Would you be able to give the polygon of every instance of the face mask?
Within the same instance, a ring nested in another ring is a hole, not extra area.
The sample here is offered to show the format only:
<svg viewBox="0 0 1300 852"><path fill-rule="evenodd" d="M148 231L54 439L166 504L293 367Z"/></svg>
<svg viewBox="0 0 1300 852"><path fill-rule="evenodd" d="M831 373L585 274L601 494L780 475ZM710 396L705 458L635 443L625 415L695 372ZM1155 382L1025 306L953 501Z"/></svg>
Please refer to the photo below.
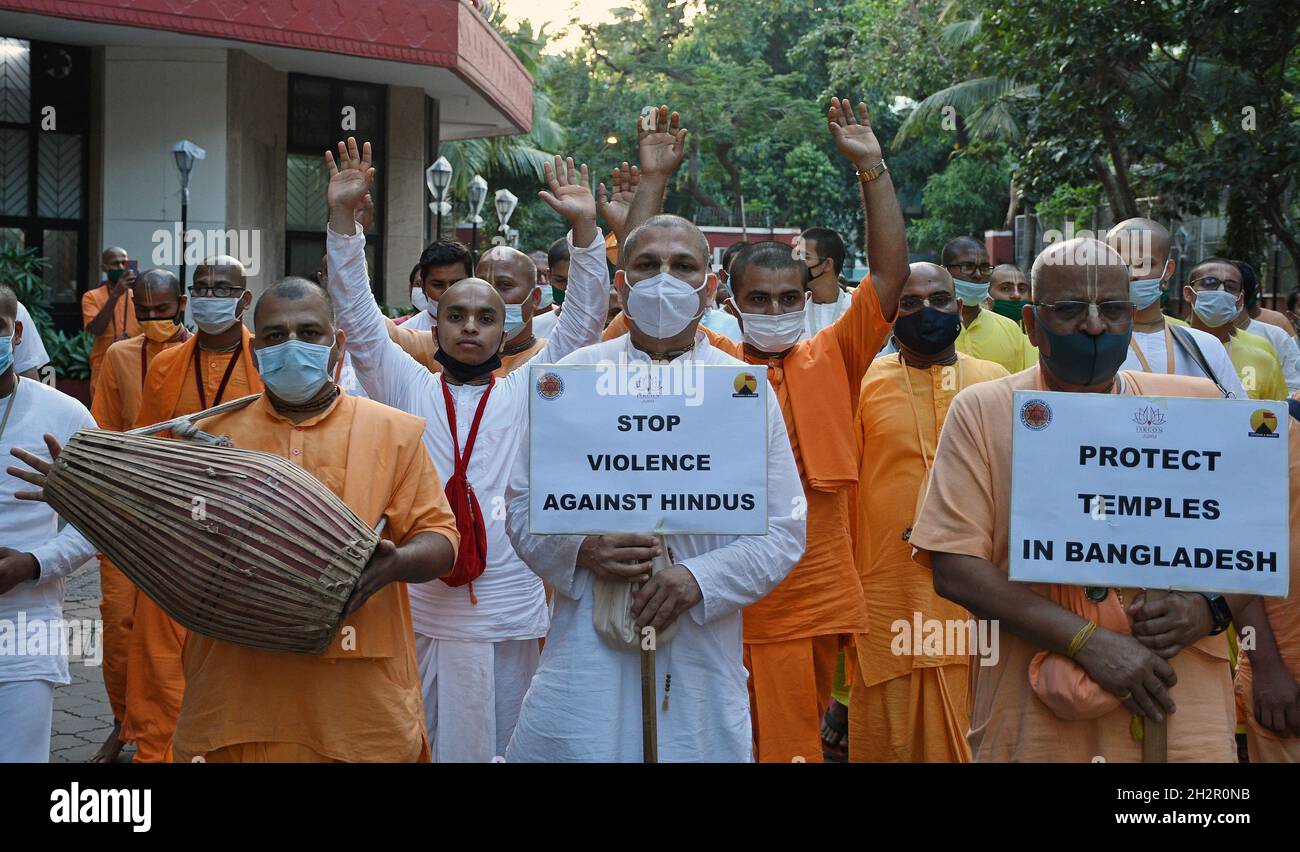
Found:
<svg viewBox="0 0 1300 852"><path fill-rule="evenodd" d="M1048 367L1053 376L1065 383L1080 386L1096 385L1113 377L1127 357L1132 329L1131 323L1124 333L1108 332L1095 336L1080 331L1063 334L1056 333L1047 327L1040 314L1035 312L1037 327L1049 343L1050 355L1040 349L1040 358Z"/></svg>
<svg viewBox="0 0 1300 852"><path fill-rule="evenodd" d="M218 297L192 297L189 301L192 315L199 329L207 334L218 334L232 327L238 320L235 313L239 299Z"/></svg>
<svg viewBox="0 0 1300 852"><path fill-rule="evenodd" d="M548 284L540 286L541 294L541 302L540 307L544 309L554 303L553 286Z"/></svg>
<svg viewBox="0 0 1300 852"><path fill-rule="evenodd" d="M742 324L742 339L761 352L774 353L784 352L798 342L804 331L804 308L778 315L741 313L732 299L731 306L739 314Z"/></svg>
<svg viewBox="0 0 1300 852"><path fill-rule="evenodd" d="M116 284L123 276L125 272L125 269L112 269L107 271L106 276L110 283Z"/></svg>
<svg viewBox="0 0 1300 852"><path fill-rule="evenodd" d="M525 323L522 304L505 304L504 330L507 337L511 336L521 328Z"/></svg>
<svg viewBox="0 0 1300 852"><path fill-rule="evenodd" d="M13 363L13 335L0 336L0 374L8 371Z"/></svg>
<svg viewBox="0 0 1300 852"><path fill-rule="evenodd" d="M310 400L330 378L329 363L332 347L296 340L290 340L284 343L256 350L259 373L266 387L275 397L287 403L298 404Z"/></svg>
<svg viewBox="0 0 1300 852"><path fill-rule="evenodd" d="M1157 277L1130 281L1130 300L1139 311L1149 307L1161 296L1161 284L1163 280L1163 275ZM1167 262L1158 267L1163 274Z"/></svg>
<svg viewBox="0 0 1300 852"><path fill-rule="evenodd" d="M974 306L979 304L989 297L989 283L979 284L954 278L955 293L965 306Z"/></svg>
<svg viewBox="0 0 1300 852"><path fill-rule="evenodd" d="M939 353L954 343L961 331L961 320L959 312L944 312L929 306L924 306L913 314L899 315L894 325L894 335L903 346L919 354L932 355Z"/></svg>
<svg viewBox="0 0 1300 852"><path fill-rule="evenodd" d="M994 299L992 303L992 308L994 312L1010 319L1016 322L1020 322L1022 317L1022 307L1030 303L1026 300L1012 299Z"/></svg>
<svg viewBox="0 0 1300 852"><path fill-rule="evenodd" d="M500 352L495 353L485 362L475 365L468 364L459 360L448 354L446 350L440 347L434 352L434 360L441 364L445 372L458 382L467 383L475 380L495 370L501 366Z"/></svg>
<svg viewBox="0 0 1300 852"><path fill-rule="evenodd" d="M656 339L667 339L678 335L703 314L698 293L705 288L708 278L697 287L663 272L629 286L627 309L629 319L642 332Z"/></svg>
<svg viewBox="0 0 1300 852"><path fill-rule="evenodd" d="M1237 304L1237 296L1224 290L1207 290L1194 293L1195 300L1193 306L1195 312L1208 327L1216 328L1229 322L1235 318L1240 310Z"/></svg>
<svg viewBox="0 0 1300 852"><path fill-rule="evenodd" d="M552 291L554 304L558 306L562 305L565 297L565 291L552 286Z"/></svg>
<svg viewBox="0 0 1300 852"><path fill-rule="evenodd" d="M170 341L178 330L175 316L170 318L147 320L140 322L146 336L150 340L160 343Z"/></svg>
<svg viewBox="0 0 1300 852"><path fill-rule="evenodd" d="M436 307L431 310L429 306L437 304L429 301L422 287L411 287L411 302L413 307L418 311L428 311L434 316L436 316Z"/></svg>

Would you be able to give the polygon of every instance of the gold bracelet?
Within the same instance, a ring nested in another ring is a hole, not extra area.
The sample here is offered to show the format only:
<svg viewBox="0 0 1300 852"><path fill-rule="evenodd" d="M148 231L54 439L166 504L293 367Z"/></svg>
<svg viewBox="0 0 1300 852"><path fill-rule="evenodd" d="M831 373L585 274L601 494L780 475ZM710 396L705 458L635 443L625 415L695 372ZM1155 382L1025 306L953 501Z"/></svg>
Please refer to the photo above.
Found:
<svg viewBox="0 0 1300 852"><path fill-rule="evenodd" d="M1071 642L1067 650L1067 656L1072 659L1079 653L1088 642L1095 631L1098 623L1090 621L1080 629Z"/></svg>
<svg viewBox="0 0 1300 852"><path fill-rule="evenodd" d="M858 178L861 184L865 184L876 180L889 170L883 158L879 163L865 170L858 170Z"/></svg>

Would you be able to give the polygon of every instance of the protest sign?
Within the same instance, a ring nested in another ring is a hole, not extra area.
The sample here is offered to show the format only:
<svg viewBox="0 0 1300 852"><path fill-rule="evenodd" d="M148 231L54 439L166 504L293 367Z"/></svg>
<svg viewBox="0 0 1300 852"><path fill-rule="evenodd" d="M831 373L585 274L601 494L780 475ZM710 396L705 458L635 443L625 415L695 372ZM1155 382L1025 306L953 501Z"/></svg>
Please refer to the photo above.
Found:
<svg viewBox="0 0 1300 852"><path fill-rule="evenodd" d="M1016 391L1013 402L1012 485L1010 535L1010 579L1021 581L1286 596L1288 585L1288 415L1286 402Z"/></svg>
<svg viewBox="0 0 1300 852"><path fill-rule="evenodd" d="M765 368L747 365L717 366L626 362L592 365L531 365L530 370L530 532L534 534L597 534L621 532L676 534L765 534L767 530L767 382Z"/></svg>

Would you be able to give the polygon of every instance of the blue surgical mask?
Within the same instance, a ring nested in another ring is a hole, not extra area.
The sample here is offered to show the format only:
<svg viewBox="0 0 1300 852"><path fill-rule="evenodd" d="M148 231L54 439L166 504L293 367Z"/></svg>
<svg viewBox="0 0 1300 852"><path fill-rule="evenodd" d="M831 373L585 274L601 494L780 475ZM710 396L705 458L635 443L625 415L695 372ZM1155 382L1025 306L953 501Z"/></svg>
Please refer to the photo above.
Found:
<svg viewBox="0 0 1300 852"><path fill-rule="evenodd" d="M1130 281L1130 300L1138 310L1148 308L1160 298L1163 275L1157 277ZM1167 262L1159 267L1159 271L1163 274Z"/></svg>
<svg viewBox="0 0 1300 852"><path fill-rule="evenodd" d="M1237 304L1237 295L1224 290L1195 291L1194 311L1208 327L1216 328L1233 320L1238 314L1240 309Z"/></svg>
<svg viewBox="0 0 1300 852"><path fill-rule="evenodd" d="M0 374L9 370L13 363L13 335L0 336Z"/></svg>
<svg viewBox="0 0 1300 852"><path fill-rule="evenodd" d="M239 302L239 298L219 297L191 297L189 303L192 316L199 330L207 334L218 334L230 328L237 322L236 309Z"/></svg>
<svg viewBox="0 0 1300 852"><path fill-rule="evenodd" d="M330 378L329 363L332 347L295 340L290 340L284 343L256 350L258 368L265 387L277 398L291 404L303 403L312 398Z"/></svg>
<svg viewBox="0 0 1300 852"><path fill-rule="evenodd" d="M554 299L553 289L552 285L547 284L545 285L541 285L541 302L540 307L545 308L549 306L553 303Z"/></svg>
<svg viewBox="0 0 1300 852"><path fill-rule="evenodd" d="M517 331L522 328L525 322L523 315L523 304L505 304L504 330L508 337Z"/></svg>
<svg viewBox="0 0 1300 852"><path fill-rule="evenodd" d="M953 278L956 295L960 298L964 305L971 306L979 305L989 297L989 283L980 284L955 278Z"/></svg>

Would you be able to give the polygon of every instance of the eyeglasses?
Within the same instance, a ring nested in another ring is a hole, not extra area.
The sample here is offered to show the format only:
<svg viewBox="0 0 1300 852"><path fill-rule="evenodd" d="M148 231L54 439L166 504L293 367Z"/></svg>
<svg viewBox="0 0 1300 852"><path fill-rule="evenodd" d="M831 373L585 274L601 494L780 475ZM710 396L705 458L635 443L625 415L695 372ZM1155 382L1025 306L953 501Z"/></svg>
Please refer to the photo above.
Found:
<svg viewBox="0 0 1300 852"><path fill-rule="evenodd" d="M971 262L959 264L944 264L950 273L954 270L958 271L962 276L971 277L977 274L986 277L990 275L993 269L992 264L978 264Z"/></svg>
<svg viewBox="0 0 1300 852"><path fill-rule="evenodd" d="M905 313L913 313L926 306L942 311L952 305L955 300L953 296L945 292L939 292L924 298L916 296L905 296L899 299L899 307Z"/></svg>
<svg viewBox="0 0 1300 852"><path fill-rule="evenodd" d="M198 297L208 297L229 298L238 296L244 292L244 288L224 286L209 287L205 286L195 286L191 288L191 295Z"/></svg>
<svg viewBox="0 0 1300 852"><path fill-rule="evenodd" d="M1243 286L1241 282L1230 279L1221 279L1214 276L1205 276L1189 282L1188 285L1198 290L1215 290L1222 289L1229 292L1236 293L1240 293Z"/></svg>
<svg viewBox="0 0 1300 852"><path fill-rule="evenodd" d="M1131 302L1118 300L1097 303L1091 302L1067 300L1053 303L1033 302L1034 307L1046 308L1059 325L1075 324L1086 316L1098 316L1108 325L1119 325L1130 319L1134 307Z"/></svg>

